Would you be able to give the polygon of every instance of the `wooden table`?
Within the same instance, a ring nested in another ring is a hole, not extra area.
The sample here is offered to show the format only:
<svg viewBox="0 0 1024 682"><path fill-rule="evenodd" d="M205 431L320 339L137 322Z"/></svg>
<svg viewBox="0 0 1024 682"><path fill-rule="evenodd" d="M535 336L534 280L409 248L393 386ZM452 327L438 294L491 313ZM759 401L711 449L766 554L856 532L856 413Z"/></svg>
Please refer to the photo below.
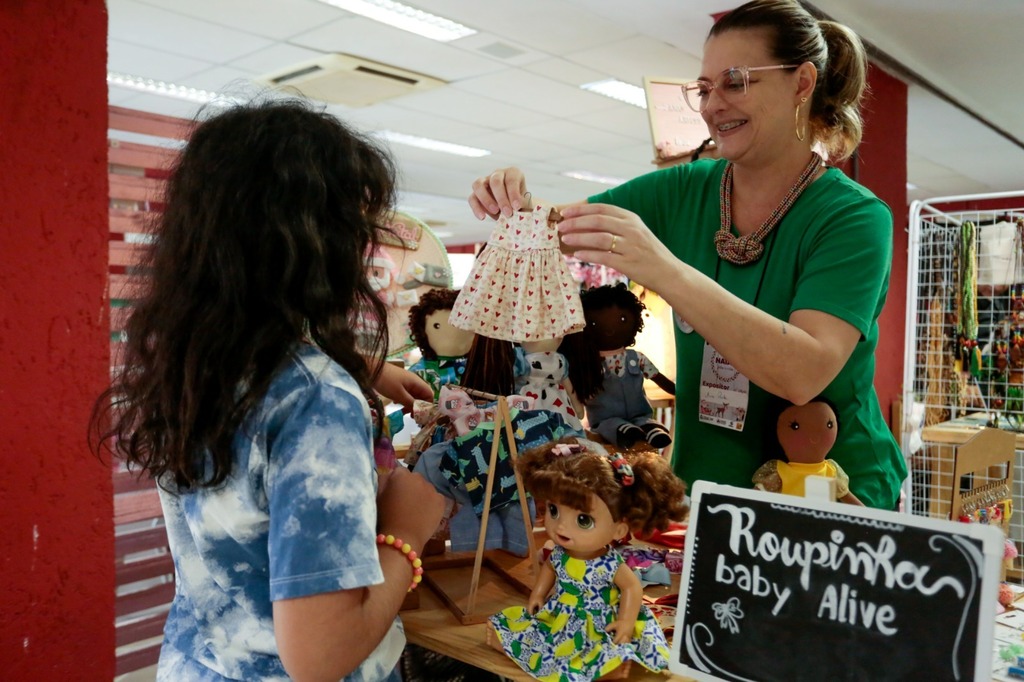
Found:
<svg viewBox="0 0 1024 682"><path fill-rule="evenodd" d="M534 679L526 673L506 655L489 646L486 642L487 624L463 625L430 588L424 585L421 589L419 609L402 611L401 615L408 641L412 643L513 680L527 682ZM627 680L634 682L693 682L691 678L651 672L634 662ZM497 550L489 555L506 566L510 573L526 576L529 572L528 561ZM527 598L514 590L509 586L507 605L525 604ZM656 596L673 591L670 587L650 587L646 592Z"/></svg>

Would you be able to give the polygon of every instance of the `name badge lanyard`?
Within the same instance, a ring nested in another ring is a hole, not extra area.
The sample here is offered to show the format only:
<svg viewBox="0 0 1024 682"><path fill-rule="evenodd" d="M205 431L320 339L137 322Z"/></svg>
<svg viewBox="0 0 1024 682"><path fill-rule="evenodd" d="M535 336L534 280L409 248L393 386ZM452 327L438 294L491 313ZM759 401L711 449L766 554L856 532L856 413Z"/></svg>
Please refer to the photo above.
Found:
<svg viewBox="0 0 1024 682"><path fill-rule="evenodd" d="M750 393L749 380L712 346L705 339L701 367L698 412L698 418L700 422L740 432L744 429ZM763 256L757 263L762 267L751 304L756 307L764 282L776 236L776 231L769 235ZM715 263L714 280L718 284L722 259L718 258Z"/></svg>

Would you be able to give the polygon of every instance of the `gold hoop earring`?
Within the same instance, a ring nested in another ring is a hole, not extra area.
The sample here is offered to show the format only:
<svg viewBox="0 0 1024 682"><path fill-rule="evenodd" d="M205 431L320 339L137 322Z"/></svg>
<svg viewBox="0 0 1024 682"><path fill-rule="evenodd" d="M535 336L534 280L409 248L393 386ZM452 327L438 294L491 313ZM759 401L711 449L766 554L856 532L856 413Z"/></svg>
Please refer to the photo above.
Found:
<svg viewBox="0 0 1024 682"><path fill-rule="evenodd" d="M801 131L800 120L800 109L803 104L807 102L807 97L803 97L798 105L797 104L795 115L795 130L796 136L799 141L804 141L806 136L806 130Z"/></svg>

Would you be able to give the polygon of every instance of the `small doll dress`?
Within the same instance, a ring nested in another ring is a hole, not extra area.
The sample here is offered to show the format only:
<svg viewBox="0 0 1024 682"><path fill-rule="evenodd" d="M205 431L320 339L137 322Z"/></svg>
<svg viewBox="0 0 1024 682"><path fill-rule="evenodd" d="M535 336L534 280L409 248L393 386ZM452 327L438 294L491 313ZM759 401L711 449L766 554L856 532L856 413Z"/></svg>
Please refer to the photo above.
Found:
<svg viewBox="0 0 1024 682"><path fill-rule="evenodd" d="M569 394L564 385L568 375L568 364L564 354L554 351L526 353L521 347L516 347L515 381L517 393L533 399L533 409L558 412L572 428L582 431L583 425L572 404Z"/></svg>
<svg viewBox="0 0 1024 682"><path fill-rule="evenodd" d="M632 641L618 646L612 636L603 629L615 620L620 596L614 581L615 573L625 561L617 551L610 549L600 557L589 560L573 559L562 547L556 545L549 558L556 573L555 589L545 605L532 617L523 606L507 608L491 617L490 621L506 653L526 672L544 682L589 682L612 671L627 660L632 660L655 672L668 667L669 648L664 633L646 605L640 605Z"/></svg>
<svg viewBox="0 0 1024 682"><path fill-rule="evenodd" d="M455 302L449 320L454 327L495 339L518 342L558 338L586 328L578 287L559 248L559 239L556 223L549 220L551 206L537 204L532 211L520 211L509 217L501 216L491 234L484 250L476 260Z"/></svg>

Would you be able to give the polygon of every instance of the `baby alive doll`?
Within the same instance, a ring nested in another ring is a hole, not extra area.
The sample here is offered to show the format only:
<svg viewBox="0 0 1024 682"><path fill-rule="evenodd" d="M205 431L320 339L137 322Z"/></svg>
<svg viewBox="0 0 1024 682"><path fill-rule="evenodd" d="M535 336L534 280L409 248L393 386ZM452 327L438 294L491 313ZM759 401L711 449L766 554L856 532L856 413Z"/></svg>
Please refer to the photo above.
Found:
<svg viewBox="0 0 1024 682"><path fill-rule="evenodd" d="M596 679L631 659L654 671L667 668L669 651L663 631L642 601L642 584L618 552L609 545L630 533L665 529L670 521L684 518L687 510L684 502L685 484L673 474L665 459L651 452L608 455L599 444L575 438L547 444L523 453L515 463L523 477L524 487L546 511L544 527L555 547L540 573L526 607L510 607L491 617L490 622L505 652L525 671L539 680L578 682Z"/></svg>
<svg viewBox="0 0 1024 682"><path fill-rule="evenodd" d="M805 479L812 475L836 479L837 499L841 502L863 506L862 502L849 490L849 478L836 461L826 458L836 439L839 427L838 416L832 403L821 395L804 405L789 405L783 409L776 422L776 435L786 457L786 461L774 459L763 464L755 473L752 479L756 489L795 495L804 496Z"/></svg>
<svg viewBox="0 0 1024 682"><path fill-rule="evenodd" d="M474 333L453 327L449 321L449 314L460 291L451 289L438 288L427 291L409 311L409 323L412 337L422 353L422 359L410 367L410 371L418 375L430 384L434 392L434 402L438 401L440 388L451 383L458 384L465 369L467 355L473 342Z"/></svg>
<svg viewBox="0 0 1024 682"><path fill-rule="evenodd" d="M643 385L646 376L666 392L675 394L675 383L661 373L645 355L631 348L643 326L642 311L647 307L623 284L602 286L582 292L582 300L587 327L604 360L602 389L586 403L586 411L591 428L608 441L622 447L628 447L643 439L654 448L661 449L671 444L671 438L665 427L653 419L653 410L645 395Z"/></svg>

